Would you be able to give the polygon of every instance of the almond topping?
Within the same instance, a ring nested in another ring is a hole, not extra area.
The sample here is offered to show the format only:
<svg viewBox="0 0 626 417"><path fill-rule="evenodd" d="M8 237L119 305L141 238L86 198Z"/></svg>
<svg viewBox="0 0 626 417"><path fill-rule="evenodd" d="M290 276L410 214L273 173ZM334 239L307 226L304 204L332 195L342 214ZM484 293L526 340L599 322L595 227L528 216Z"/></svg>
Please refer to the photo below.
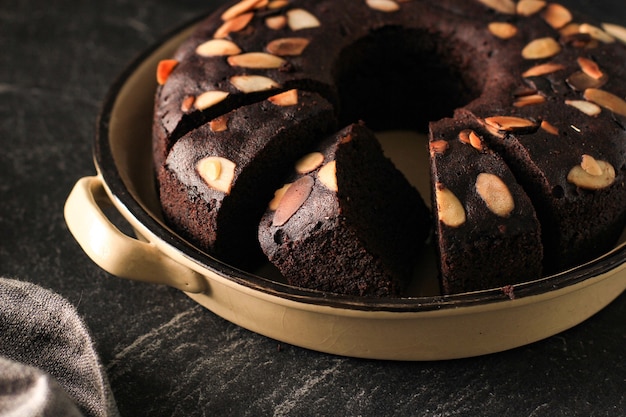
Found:
<svg viewBox="0 0 626 417"><path fill-rule="evenodd" d="M518 98L517 98L515 102L512 104L516 107L524 107L530 105L534 105L543 103L546 101L545 97L539 94L534 94L530 95L522 96Z"/></svg>
<svg viewBox="0 0 626 417"><path fill-rule="evenodd" d="M273 80L267 77L256 75L238 75L230 78L230 83L239 90L245 93L249 93L268 90L280 87L280 85Z"/></svg>
<svg viewBox="0 0 626 417"><path fill-rule="evenodd" d="M272 226L282 226L296 213L309 196L313 188L314 180L309 176L304 176L293 183L288 187L280 199L278 206L274 214L272 222Z"/></svg>
<svg viewBox="0 0 626 417"><path fill-rule="evenodd" d="M550 3L541 14L542 18L551 26L555 29L559 29L563 27L567 24L572 20L572 15L568 9L561 5L556 3Z"/></svg>
<svg viewBox="0 0 626 417"><path fill-rule="evenodd" d="M484 150L483 149L482 139L471 129L467 129L459 132L459 140L464 143L467 144L480 151Z"/></svg>
<svg viewBox="0 0 626 417"><path fill-rule="evenodd" d="M178 61L174 59L167 59L161 60L158 64L156 74L156 79L158 84L162 86L166 82L174 68L178 65Z"/></svg>
<svg viewBox="0 0 626 417"><path fill-rule="evenodd" d="M309 28L313 28L321 26L320 22L314 15L307 11L303 9L292 9L287 12L287 22L291 30L295 31Z"/></svg>
<svg viewBox="0 0 626 417"><path fill-rule="evenodd" d="M606 33L613 37L614 37L624 43L626 43L626 27L619 25L611 23L602 23L602 27Z"/></svg>
<svg viewBox="0 0 626 417"><path fill-rule="evenodd" d="M274 104L280 106L292 106L298 104L298 89L292 89L281 93L277 94L268 98L269 101Z"/></svg>
<svg viewBox="0 0 626 417"><path fill-rule="evenodd" d="M201 44L197 46L196 51L198 55L206 57L215 56L224 56L240 54L241 50L234 42L224 39L212 39Z"/></svg>
<svg viewBox="0 0 626 417"><path fill-rule="evenodd" d="M222 13L221 18L224 22L232 19L246 12L248 12L255 8L256 5L263 0L241 0L241 1L232 6Z"/></svg>
<svg viewBox="0 0 626 417"><path fill-rule="evenodd" d="M290 3L289 2L288 0L272 0L274 1L270 1L267 6L268 9L273 10L285 7L286 6Z"/></svg>
<svg viewBox="0 0 626 417"><path fill-rule="evenodd" d="M198 95L195 101L195 107L199 110L203 110L213 106L224 100L230 93L222 91L215 90L211 90Z"/></svg>
<svg viewBox="0 0 626 417"><path fill-rule="evenodd" d="M516 13L516 4L511 0L478 0L479 2L492 9L499 12L504 14L508 14L512 15Z"/></svg>
<svg viewBox="0 0 626 417"><path fill-rule="evenodd" d="M292 183L289 183L284 185L279 189L274 192L274 196L272 200L270 202L268 206L269 210L274 211L277 209L279 205L281 200L289 187L290 187Z"/></svg>
<svg viewBox="0 0 626 417"><path fill-rule="evenodd" d="M597 105L588 101L580 100L565 100L565 104L575 108L588 115L594 117L601 113L601 108Z"/></svg>
<svg viewBox="0 0 626 417"><path fill-rule="evenodd" d="M507 185L496 175L488 173L482 173L478 175L475 186L477 192L481 198L485 203L491 212L501 217L508 217L514 209L515 205L513 197Z"/></svg>
<svg viewBox="0 0 626 417"><path fill-rule="evenodd" d="M366 0L366 4L372 9L379 11L386 12L394 12L399 10L399 4L392 0Z"/></svg>
<svg viewBox="0 0 626 417"><path fill-rule="evenodd" d="M290 38L284 38L276 39L268 43L266 47L267 51L274 55L281 56L297 56L301 55L304 50L308 45L310 41L308 39L299 37L292 37Z"/></svg>
<svg viewBox="0 0 626 417"><path fill-rule="evenodd" d="M232 32L236 32L240 31L246 27L250 22L254 16L254 12L248 12L240 15L232 19L225 21L215 32L213 37L217 39L221 39L226 37Z"/></svg>
<svg viewBox="0 0 626 417"><path fill-rule="evenodd" d="M529 43L523 48L522 53L523 58L531 60L538 59L548 58L558 54L561 50L561 47L557 41L552 38L548 37L536 39Z"/></svg>
<svg viewBox="0 0 626 417"><path fill-rule="evenodd" d="M584 171L591 175L596 176L602 175L603 171L600 165L596 159L589 155L585 154L582 157L581 166Z"/></svg>
<svg viewBox="0 0 626 417"><path fill-rule="evenodd" d="M553 135L559 136L559 130L555 126L548 122L544 120L543 120L540 127L545 131Z"/></svg>
<svg viewBox="0 0 626 417"><path fill-rule="evenodd" d="M545 64L540 64L532 67L525 71L522 75L525 78L544 75L556 72L565 69L564 65L552 63L543 63Z"/></svg>
<svg viewBox="0 0 626 417"><path fill-rule="evenodd" d="M591 190L596 190L608 187L614 183L615 179L615 171L612 165L606 161L598 160L589 155L584 155L581 164L573 167L568 174L567 181L581 188Z"/></svg>
<svg viewBox="0 0 626 417"><path fill-rule="evenodd" d="M295 169L297 173L301 174L305 174L314 170L318 168L323 163L324 159L324 155L319 152L313 152L304 156L297 161L295 165Z"/></svg>
<svg viewBox="0 0 626 417"><path fill-rule="evenodd" d="M444 154L448 148L449 146L448 142L444 140L437 140L429 142L429 151L431 156L434 156L436 154Z"/></svg>
<svg viewBox="0 0 626 417"><path fill-rule="evenodd" d="M437 208L437 213L439 221L450 227L458 227L466 222L466 214L462 204L453 192L449 188L444 187L442 183L438 182L435 185L435 196Z"/></svg>
<svg viewBox="0 0 626 417"><path fill-rule="evenodd" d="M231 189L235 171L236 164L226 158L211 156L201 159L196 165L196 169L201 178L213 189L229 194Z"/></svg>
<svg viewBox="0 0 626 417"><path fill-rule="evenodd" d="M546 6L546 1L538 0L522 0L517 3L516 10L517 14L523 16L530 16L538 12Z"/></svg>
<svg viewBox="0 0 626 417"><path fill-rule="evenodd" d="M593 88L585 89L584 96L585 99L595 103L602 107L606 108L606 109L622 116L626 117L626 101L619 97L611 93L607 92L603 90Z"/></svg>
<svg viewBox="0 0 626 417"><path fill-rule="evenodd" d="M336 173L336 161L331 161L324 165L318 172L318 178L326 187L332 191L337 192L338 190L337 180Z"/></svg>
<svg viewBox="0 0 626 417"><path fill-rule="evenodd" d="M180 108L182 112L189 112L192 108L195 102L196 98L192 95L188 95L182 100Z"/></svg>
<svg viewBox="0 0 626 417"><path fill-rule="evenodd" d="M285 60L277 56L261 52L251 52L242 54L230 56L226 59L229 65L247 68L264 69L273 69L280 68L285 62Z"/></svg>
<svg viewBox="0 0 626 417"><path fill-rule="evenodd" d="M569 23L559 30L560 35L564 37L567 37L577 35L581 34L580 33L580 24L578 23Z"/></svg>
<svg viewBox="0 0 626 417"><path fill-rule="evenodd" d="M517 27L510 23L504 22L493 22L488 25L488 29L490 33L497 37L501 39L507 39L511 38L517 34Z"/></svg>
<svg viewBox="0 0 626 417"><path fill-rule="evenodd" d="M579 57L577 61L584 73L593 78L597 80L603 77L603 72L599 68L598 64L590 59L583 57Z"/></svg>
<svg viewBox="0 0 626 417"><path fill-rule="evenodd" d="M225 131L228 129L228 119L227 115L221 115L210 121L209 124L210 129L214 132L218 132Z"/></svg>
<svg viewBox="0 0 626 417"><path fill-rule="evenodd" d="M536 128L537 126L536 122L528 119L512 116L492 116L494 117L489 117L484 120L487 125L500 131L512 132L513 131L526 130Z"/></svg>
<svg viewBox="0 0 626 417"><path fill-rule="evenodd" d="M584 23L579 26L580 33L584 33L589 34L592 38L604 43L612 43L616 40L610 35L604 31L600 28L586 23Z"/></svg>
<svg viewBox="0 0 626 417"><path fill-rule="evenodd" d="M602 86L607 82L608 78L606 75L598 79L593 78L582 71L578 71L570 75L566 80L566 81L570 87L577 91L583 91L589 88L598 88Z"/></svg>
<svg viewBox="0 0 626 417"><path fill-rule="evenodd" d="M266 18L265 21L266 26L271 29L275 30L279 30L283 28L287 25L287 19L285 16L281 15L276 15L278 16L271 16Z"/></svg>

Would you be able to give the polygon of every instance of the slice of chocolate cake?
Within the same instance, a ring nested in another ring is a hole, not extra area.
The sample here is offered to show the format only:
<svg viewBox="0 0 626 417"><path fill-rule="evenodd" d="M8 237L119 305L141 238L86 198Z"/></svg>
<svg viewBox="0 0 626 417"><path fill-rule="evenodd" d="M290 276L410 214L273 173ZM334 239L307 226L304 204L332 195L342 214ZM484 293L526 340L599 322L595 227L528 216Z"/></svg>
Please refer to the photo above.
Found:
<svg viewBox="0 0 626 417"><path fill-rule="evenodd" d="M292 285L323 291L365 296L387 296L400 294L411 278L415 261L431 229L429 212L419 194L385 156L373 133L362 124L355 124L344 129L326 140L296 163L296 173L287 178L286 185L278 190L259 226L259 238L262 250Z"/></svg>
<svg viewBox="0 0 626 417"><path fill-rule="evenodd" d="M484 140L485 132L477 121L469 116L458 115L453 119L444 119L431 125L430 151L433 188L432 194L435 220L436 244L439 254L442 292L446 294L500 287L540 278L542 267L542 251L540 226L529 199L502 159L487 146Z"/></svg>
<svg viewBox="0 0 626 417"><path fill-rule="evenodd" d="M168 156L165 167L159 171L160 198L165 218L184 238L224 260L240 267L249 267L262 258L256 236L258 222L265 209L267 202L292 165L292 161L312 146L320 136L324 136L335 128L333 110L329 103L317 94L293 90L254 104L236 109L192 131L176 142Z"/></svg>

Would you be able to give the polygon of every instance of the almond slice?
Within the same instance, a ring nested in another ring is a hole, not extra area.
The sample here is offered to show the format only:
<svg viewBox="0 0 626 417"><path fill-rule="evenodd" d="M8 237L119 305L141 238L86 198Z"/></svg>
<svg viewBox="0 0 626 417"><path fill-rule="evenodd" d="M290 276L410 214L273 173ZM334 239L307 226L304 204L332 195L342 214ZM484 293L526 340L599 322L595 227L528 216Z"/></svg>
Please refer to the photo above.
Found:
<svg viewBox="0 0 626 417"><path fill-rule="evenodd" d="M233 162L225 158L214 156L209 156L198 161L196 165L196 170L202 179L212 188L218 191L228 194L230 193L235 173L236 164Z"/></svg>
<svg viewBox="0 0 626 417"><path fill-rule="evenodd" d="M304 29L313 28L321 26L319 20L312 14L306 10L297 8L287 11L287 22L291 30L295 31Z"/></svg>
<svg viewBox="0 0 626 417"><path fill-rule="evenodd" d="M587 100L607 109L608 110L620 115L626 117L626 101L623 99L611 93L607 92L603 90L592 88L587 88L584 93L584 98Z"/></svg>
<svg viewBox="0 0 626 417"><path fill-rule="evenodd" d="M250 52L242 54L229 56L226 61L232 66L236 66L245 68L264 69L273 69L280 68L286 61L281 58L271 54L262 52Z"/></svg>
<svg viewBox="0 0 626 417"><path fill-rule="evenodd" d="M270 202L268 206L268 210L275 211L278 207L282 198L292 183L287 183L282 187L274 192L274 196L272 200Z"/></svg>
<svg viewBox="0 0 626 417"><path fill-rule="evenodd" d="M619 25L611 23L602 23L602 27L606 33L626 44L626 27Z"/></svg>
<svg viewBox="0 0 626 417"><path fill-rule="evenodd" d="M530 129L534 129L537 127L537 123L531 120L523 118L512 116L492 116L483 120L489 126L499 131L511 132L516 131L525 131Z"/></svg>
<svg viewBox="0 0 626 417"><path fill-rule="evenodd" d="M482 4L492 9L501 13L506 14L514 15L516 12L516 4L511 0L477 0Z"/></svg>
<svg viewBox="0 0 626 417"><path fill-rule="evenodd" d="M572 15L568 9L561 5L556 3L550 3L541 14L542 18L551 26L555 29L559 29L570 23L572 19Z"/></svg>
<svg viewBox="0 0 626 417"><path fill-rule="evenodd" d="M482 140L472 129L465 129L459 133L458 137L461 142L467 144L480 151L484 150L483 149L483 145Z"/></svg>
<svg viewBox="0 0 626 417"><path fill-rule="evenodd" d="M599 190L611 186L615 180L615 169L611 164L605 161L598 160L588 155L583 157L581 164L573 167L567 175L567 180L578 187L590 190ZM592 173L588 172L586 169L590 170ZM583 162L585 166L583 167Z"/></svg>
<svg viewBox="0 0 626 417"><path fill-rule="evenodd" d="M278 106L292 106L298 104L298 89L292 89L281 93L277 94L268 98L270 102Z"/></svg>
<svg viewBox="0 0 626 417"><path fill-rule="evenodd" d="M295 169L297 173L301 174L305 174L314 170L318 168L323 163L324 159L324 155L320 152L313 152L304 156L297 161L295 165Z"/></svg>
<svg viewBox="0 0 626 417"><path fill-rule="evenodd" d="M207 57L216 56L224 56L240 54L241 50L234 42L224 39L212 39L201 44L196 47L196 53L201 56Z"/></svg>
<svg viewBox="0 0 626 417"><path fill-rule="evenodd" d="M217 39L221 39L226 37L232 32L238 32L245 28L250 22L254 16L254 12L247 12L236 17L232 19L225 21L215 32L213 37Z"/></svg>
<svg viewBox="0 0 626 417"><path fill-rule="evenodd" d="M268 28L275 30L279 30L283 28L287 25L287 20L286 16L281 15L278 15L274 16L270 16L265 19L265 23Z"/></svg>
<svg viewBox="0 0 626 417"><path fill-rule="evenodd" d="M336 192L338 191L338 187L336 173L336 161L331 161L326 164L319 170L317 175L319 180L330 190Z"/></svg>
<svg viewBox="0 0 626 417"><path fill-rule="evenodd" d="M516 8L516 13L519 15L528 17L538 12L543 9L547 5L546 1L538 0L522 0L517 3Z"/></svg>
<svg viewBox="0 0 626 417"><path fill-rule="evenodd" d="M608 81L608 77L604 76L598 79L593 78L582 71L578 71L570 75L566 80L567 84L572 88L577 91L583 91L589 88L599 88L604 85Z"/></svg>
<svg viewBox="0 0 626 417"><path fill-rule="evenodd" d="M250 11L254 9L258 3L264 0L242 0L232 6L222 13L221 18L224 22L232 19L242 14Z"/></svg>
<svg viewBox="0 0 626 417"><path fill-rule="evenodd" d="M266 50L270 53L279 56L297 56L301 55L304 50L308 45L310 43L309 39L300 37L291 37L289 38L282 38L276 39L270 42L266 46Z"/></svg>
<svg viewBox="0 0 626 417"><path fill-rule="evenodd" d="M583 57L578 57L577 61L583 72L589 76L597 80L603 77L603 73L599 68L598 64L590 59Z"/></svg>
<svg viewBox="0 0 626 417"><path fill-rule="evenodd" d="M449 145L447 141L443 140L437 140L429 142L429 151L431 156L434 156L436 154L444 154L449 147Z"/></svg>
<svg viewBox="0 0 626 417"><path fill-rule="evenodd" d="M210 121L209 124L211 131L216 132L220 132L228 130L228 119L227 115L221 115Z"/></svg>
<svg viewBox="0 0 626 417"><path fill-rule="evenodd" d="M582 157L581 164L580 164L584 171L585 171L589 174L594 176L598 176L603 174L603 170L597 160L590 155L584 154Z"/></svg>
<svg viewBox="0 0 626 417"><path fill-rule="evenodd" d="M230 83L236 88L241 91L245 93L249 93L262 91L269 90L273 88L279 88L280 86L278 83L268 77L256 75L238 75L230 78Z"/></svg>
<svg viewBox="0 0 626 417"><path fill-rule="evenodd" d="M512 104L516 107L523 107L531 105L541 104L545 102L546 101L545 97L539 94L534 94L530 95L522 96L518 98L517 98L515 102Z"/></svg>
<svg viewBox="0 0 626 417"><path fill-rule="evenodd" d="M156 75L157 84L162 85L166 82L174 68L178 65L178 61L174 59L166 59L160 61L157 66Z"/></svg>
<svg viewBox="0 0 626 417"><path fill-rule="evenodd" d="M511 23L505 22L492 22L488 24L488 29L491 34L501 39L507 39L511 38L517 34L517 27Z"/></svg>
<svg viewBox="0 0 626 417"><path fill-rule="evenodd" d="M548 58L556 55L561 52L561 47L555 39L548 37L536 39L529 43L523 48L522 53L523 58L531 60Z"/></svg>
<svg viewBox="0 0 626 417"><path fill-rule="evenodd" d="M267 7L269 10L273 10L285 7L289 5L289 0L273 0L268 3Z"/></svg>
<svg viewBox="0 0 626 417"><path fill-rule="evenodd" d="M371 9L383 12L394 12L399 10L399 4L392 0L366 0L366 3Z"/></svg>
<svg viewBox="0 0 626 417"><path fill-rule="evenodd" d="M293 183L287 188L280 199L272 220L272 226L282 226L296 213L308 198L313 188L314 183L314 179L309 176L304 176Z"/></svg>
<svg viewBox="0 0 626 417"><path fill-rule="evenodd" d="M540 125L541 129L542 129L550 134L557 136L559 135L559 130L555 126L548 122L544 120L543 120Z"/></svg>
<svg viewBox="0 0 626 417"><path fill-rule="evenodd" d="M215 90L211 90L203 93L197 96L194 103L195 107L199 110L203 110L213 106L224 100L230 93L222 91Z"/></svg>
<svg viewBox="0 0 626 417"><path fill-rule="evenodd" d="M593 117L598 116L601 112L601 108L597 105L588 101L582 100L565 100L565 104L569 106L573 107L586 114Z"/></svg>
<svg viewBox="0 0 626 417"><path fill-rule="evenodd" d="M459 199L451 190L447 188L441 183L437 182L435 185L435 195L437 210L438 220L449 227L458 227L462 225L466 222L466 215L465 210Z"/></svg>
<svg viewBox="0 0 626 417"><path fill-rule="evenodd" d="M532 67L525 71L522 75L525 78L545 75L559 71L565 69L564 65L560 64L552 63L543 63L545 64L540 64Z"/></svg>
<svg viewBox="0 0 626 417"><path fill-rule="evenodd" d="M584 23L579 26L579 32L589 34L592 38L604 43L612 43L616 40L611 35L604 31L600 28L590 24Z"/></svg>
<svg viewBox="0 0 626 417"><path fill-rule="evenodd" d="M192 95L188 95L182 100L181 105L180 107L181 111L185 113L190 111L195 103L196 97Z"/></svg>
<svg viewBox="0 0 626 417"><path fill-rule="evenodd" d="M489 173L480 173L477 177L475 187L477 193L485 203L490 211L500 217L509 217L515 206L513 197L509 189L500 177Z"/></svg>

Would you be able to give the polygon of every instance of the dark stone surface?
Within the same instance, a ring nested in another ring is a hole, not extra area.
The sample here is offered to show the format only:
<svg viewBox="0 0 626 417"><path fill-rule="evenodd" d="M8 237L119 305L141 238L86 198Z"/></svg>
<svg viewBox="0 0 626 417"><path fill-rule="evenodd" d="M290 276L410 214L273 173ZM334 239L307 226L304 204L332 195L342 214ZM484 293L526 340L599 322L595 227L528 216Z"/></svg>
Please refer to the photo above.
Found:
<svg viewBox="0 0 626 417"><path fill-rule="evenodd" d="M62 213L65 199L78 178L95 174L91 154L97 112L109 85L131 59L171 29L214 6L213 1L163 0L144 2L138 0L80 1L3 0L0 4L0 134L3 145L0 155L0 275L36 283L60 293L78 308L90 328L123 416L287 415L548 416L618 416L626 414L626 296L621 295L614 303L581 325L543 341L503 353L469 359L430 363L408 363L362 360L332 356L285 345L242 329L221 319L173 289L114 278L100 269L85 256L66 228ZM621 1L581 1L563 1L611 22L626 24L626 11Z"/></svg>

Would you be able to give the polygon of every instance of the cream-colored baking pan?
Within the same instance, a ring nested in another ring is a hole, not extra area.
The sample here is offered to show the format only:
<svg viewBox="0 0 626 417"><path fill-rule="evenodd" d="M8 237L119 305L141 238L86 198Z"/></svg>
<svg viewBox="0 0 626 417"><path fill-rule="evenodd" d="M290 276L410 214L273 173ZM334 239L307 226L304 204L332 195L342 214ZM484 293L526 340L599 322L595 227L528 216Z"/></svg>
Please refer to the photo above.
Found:
<svg viewBox="0 0 626 417"><path fill-rule="evenodd" d="M175 48L191 32L192 24L146 52L129 67L112 87L103 107L94 146L94 156L97 175L79 179L66 202L65 216L69 229L89 257L103 269L116 276L156 284L166 284L184 291L189 297L221 317L250 330L286 343L333 354L392 360L438 360L476 356L510 349L552 336L582 322L606 306L626 289L626 245L624 237L615 249L598 259L561 274L514 286L510 292L497 289L447 296L437 295L435 258L426 250L409 297L400 298L363 298L334 295L289 286L277 279L270 267L247 273L211 257L184 241L162 222L154 185L151 157L151 128L156 66L160 59L170 57ZM414 171L413 158L426 158L424 143L411 135L397 132L380 136L387 153L419 188L428 195L428 172ZM113 206L132 227L137 237L129 237L108 219L105 208Z"/></svg>

